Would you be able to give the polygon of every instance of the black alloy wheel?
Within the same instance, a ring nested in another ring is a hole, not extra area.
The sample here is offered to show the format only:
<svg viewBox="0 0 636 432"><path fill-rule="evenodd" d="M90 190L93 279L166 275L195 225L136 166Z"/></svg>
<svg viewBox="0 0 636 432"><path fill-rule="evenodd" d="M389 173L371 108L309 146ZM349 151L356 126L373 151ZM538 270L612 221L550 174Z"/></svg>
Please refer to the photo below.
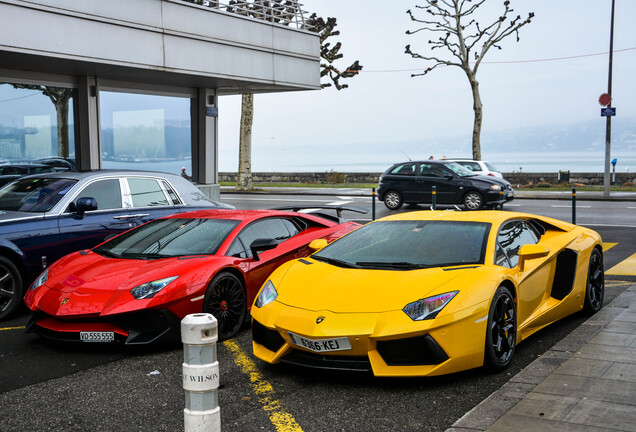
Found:
<svg viewBox="0 0 636 432"><path fill-rule="evenodd" d="M491 303L488 318L484 363L486 367L494 371L501 371L507 368L512 360L515 351L516 343L516 307L514 299L510 291L505 286L500 286L496 292Z"/></svg>
<svg viewBox="0 0 636 432"><path fill-rule="evenodd" d="M584 306L584 311L589 314L593 314L597 312L602 308L604 296L604 273L603 258L601 252L595 248L591 254L589 262L587 283Z"/></svg>
<svg viewBox="0 0 636 432"><path fill-rule="evenodd" d="M482 195L478 192L474 191L470 191L464 196L463 203L467 210L479 210L483 207L484 203Z"/></svg>
<svg viewBox="0 0 636 432"><path fill-rule="evenodd" d="M19 272L15 265L8 259L0 256L0 321L7 319L18 307L20 304L22 296L22 280Z"/></svg>
<svg viewBox="0 0 636 432"><path fill-rule="evenodd" d="M214 277L207 290L204 300L203 312L212 314L218 320L218 335L220 341L234 337L240 329L246 317L246 299L245 290L241 281L233 273L223 272Z"/></svg>
<svg viewBox="0 0 636 432"><path fill-rule="evenodd" d="M396 191L388 191L384 196L384 202L386 207L391 210L397 210L403 206L402 196Z"/></svg>

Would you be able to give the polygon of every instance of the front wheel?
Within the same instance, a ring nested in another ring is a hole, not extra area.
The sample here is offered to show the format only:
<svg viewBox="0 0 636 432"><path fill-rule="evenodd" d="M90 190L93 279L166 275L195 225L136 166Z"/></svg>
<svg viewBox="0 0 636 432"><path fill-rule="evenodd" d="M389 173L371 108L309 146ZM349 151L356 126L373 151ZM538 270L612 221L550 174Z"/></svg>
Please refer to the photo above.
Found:
<svg viewBox="0 0 636 432"><path fill-rule="evenodd" d="M483 198L480 193L474 191L470 191L464 196L463 203L467 210L479 210L483 207L484 203Z"/></svg>
<svg viewBox="0 0 636 432"><path fill-rule="evenodd" d="M597 249L593 249L589 260L587 284L583 311L591 315L599 311L603 305L604 293L604 271L602 253Z"/></svg>
<svg viewBox="0 0 636 432"><path fill-rule="evenodd" d="M386 207L391 210L396 210L402 207L403 202L401 196L398 192L394 191L390 191L385 194L384 198L384 202Z"/></svg>
<svg viewBox="0 0 636 432"><path fill-rule="evenodd" d="M491 303L488 318L484 359L484 365L488 368L494 371L501 371L507 368L512 360L514 354L516 343L516 306L512 295L508 288L500 286L497 290Z"/></svg>
<svg viewBox="0 0 636 432"><path fill-rule="evenodd" d="M240 329L245 319L246 313L246 305L245 290L240 279L233 274L228 272L222 272L214 277L209 285L204 298L203 312L212 314L218 320L218 335L220 341L234 337Z"/></svg>
<svg viewBox="0 0 636 432"><path fill-rule="evenodd" d="M0 322L6 319L19 307L22 297L22 280L19 272L15 265L8 259L0 256Z"/></svg>

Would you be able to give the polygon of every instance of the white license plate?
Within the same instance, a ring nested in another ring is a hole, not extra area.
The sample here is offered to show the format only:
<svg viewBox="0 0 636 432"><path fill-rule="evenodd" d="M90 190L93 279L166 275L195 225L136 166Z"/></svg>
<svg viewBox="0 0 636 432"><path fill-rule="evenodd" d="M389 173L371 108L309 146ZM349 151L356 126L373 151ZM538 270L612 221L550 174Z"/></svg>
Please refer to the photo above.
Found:
<svg viewBox="0 0 636 432"><path fill-rule="evenodd" d="M345 337L340 338L322 339L311 340L294 334L289 332L289 336L292 342L297 345L315 352L327 352L334 351L351 350L351 345L349 339Z"/></svg>
<svg viewBox="0 0 636 432"><path fill-rule="evenodd" d="M114 342L114 332L88 332L82 331L84 332L80 332L80 340L83 342Z"/></svg>

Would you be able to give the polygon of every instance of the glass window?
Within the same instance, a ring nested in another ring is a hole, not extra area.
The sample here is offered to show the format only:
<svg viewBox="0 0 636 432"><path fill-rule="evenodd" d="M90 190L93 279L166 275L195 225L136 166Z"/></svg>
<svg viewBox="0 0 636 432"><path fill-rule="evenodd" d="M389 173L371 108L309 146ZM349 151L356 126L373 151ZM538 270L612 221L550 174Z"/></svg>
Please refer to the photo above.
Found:
<svg viewBox="0 0 636 432"><path fill-rule="evenodd" d="M128 232L111 240L95 250L95 252L120 258L135 258L144 259L159 258L189 255L215 254L218 248L238 223L237 221L220 219L201 219L170 218L156 220Z"/></svg>
<svg viewBox="0 0 636 432"><path fill-rule="evenodd" d="M34 180L30 179L17 181L16 183L6 186L0 190L0 210L11 211L38 212L47 212L57 204L68 192L77 181L68 179L53 179L41 178Z"/></svg>
<svg viewBox="0 0 636 432"><path fill-rule="evenodd" d="M485 246L490 224L476 222L425 221L408 220L379 222L368 224L339 239L313 255L316 259L346 264L353 267L407 270L416 268L439 267L483 263L485 254Z"/></svg>
<svg viewBox="0 0 636 432"><path fill-rule="evenodd" d="M438 164L422 163L420 166L420 175L430 177L444 177L451 174L451 173L444 169L444 167Z"/></svg>
<svg viewBox="0 0 636 432"><path fill-rule="evenodd" d="M162 181L163 186L169 197L173 205L177 205L182 204L178 196L170 184L166 181Z"/></svg>
<svg viewBox="0 0 636 432"><path fill-rule="evenodd" d="M412 163L407 163L409 164L403 164L399 165L392 170L391 170L390 174L405 175L413 175L414 177L416 170L416 164Z"/></svg>
<svg viewBox="0 0 636 432"><path fill-rule="evenodd" d="M500 230L498 236L498 245L496 263L500 265L506 266L511 268L517 266L519 261L518 250L525 244L537 244L538 238L532 228L524 221L513 221L505 224ZM502 252L507 257L507 261L501 258Z"/></svg>
<svg viewBox="0 0 636 432"><path fill-rule="evenodd" d="M22 84L0 83L0 158L6 160L33 161L54 156L74 159L75 150L74 139L73 104L75 96L75 90L70 88L56 87L33 84Z"/></svg>
<svg viewBox="0 0 636 432"><path fill-rule="evenodd" d="M291 237L291 235L285 224L283 219L277 218L269 218L255 222L246 227L238 236L238 238L234 243L238 241L242 242L242 248L237 245L233 244L228 251L228 255L233 256L237 253L244 251L245 257L249 258L252 257L250 246L255 239L275 239L280 242L286 240Z"/></svg>
<svg viewBox="0 0 636 432"><path fill-rule="evenodd" d="M290 235L290 237L292 237L296 235L300 232L299 228L291 221L286 219L281 219L281 220L288 230Z"/></svg>
<svg viewBox="0 0 636 432"><path fill-rule="evenodd" d="M127 178L133 204L133 207L167 206L169 204L167 199L157 180L140 178Z"/></svg>
<svg viewBox="0 0 636 432"><path fill-rule="evenodd" d="M187 175L192 175L191 148L191 103L190 98L104 91L100 91L100 117L102 152L102 164L104 168L130 170L148 170L172 173L180 175L184 167Z"/></svg>
<svg viewBox="0 0 636 432"><path fill-rule="evenodd" d="M86 186L80 193L74 201L76 205L78 198L91 197L96 199L98 207L98 210L121 209L122 207L122 201L120 183L118 179L106 179L93 182Z"/></svg>

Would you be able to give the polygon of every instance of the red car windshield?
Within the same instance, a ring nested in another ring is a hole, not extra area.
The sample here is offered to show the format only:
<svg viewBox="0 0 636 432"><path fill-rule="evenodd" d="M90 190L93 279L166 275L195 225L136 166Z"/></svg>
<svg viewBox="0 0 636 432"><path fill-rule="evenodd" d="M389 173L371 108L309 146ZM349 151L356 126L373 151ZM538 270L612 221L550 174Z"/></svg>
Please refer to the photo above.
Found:
<svg viewBox="0 0 636 432"><path fill-rule="evenodd" d="M235 220L186 218L171 218L156 220L120 235L94 249L94 252L108 257L138 259L153 259L192 255L213 255L239 222Z"/></svg>
<svg viewBox="0 0 636 432"><path fill-rule="evenodd" d="M0 190L0 210L9 211L36 212L46 212L52 209L75 184L78 180L55 178L38 178L34 179L25 179L9 184Z"/></svg>

